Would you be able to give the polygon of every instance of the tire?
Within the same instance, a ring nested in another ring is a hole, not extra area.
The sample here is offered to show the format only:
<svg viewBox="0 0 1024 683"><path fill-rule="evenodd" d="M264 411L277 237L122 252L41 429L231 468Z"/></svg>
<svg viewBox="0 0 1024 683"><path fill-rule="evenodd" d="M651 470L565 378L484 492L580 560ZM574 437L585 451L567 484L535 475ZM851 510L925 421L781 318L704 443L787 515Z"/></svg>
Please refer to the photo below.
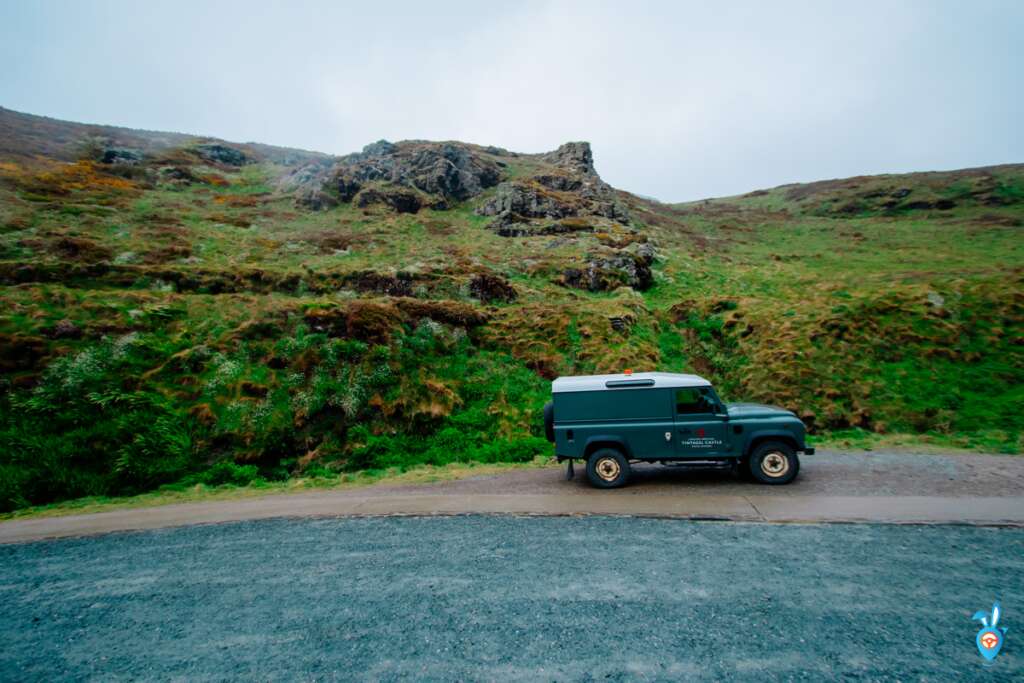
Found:
<svg viewBox="0 0 1024 683"><path fill-rule="evenodd" d="M554 426L554 407L553 402L548 401L543 408L543 413L545 436L549 442L554 443L555 441Z"/></svg>
<svg viewBox="0 0 1024 683"><path fill-rule="evenodd" d="M622 487L627 483L630 476L630 465L625 456L618 450L611 448L601 448L594 452L587 460L587 475L592 486L603 489L608 489Z"/></svg>
<svg viewBox="0 0 1024 683"><path fill-rule="evenodd" d="M768 441L759 445L751 454L748 460L750 475L759 483L771 485L781 485L788 484L796 478L799 471L799 459L794 449L789 445L780 441Z"/></svg>

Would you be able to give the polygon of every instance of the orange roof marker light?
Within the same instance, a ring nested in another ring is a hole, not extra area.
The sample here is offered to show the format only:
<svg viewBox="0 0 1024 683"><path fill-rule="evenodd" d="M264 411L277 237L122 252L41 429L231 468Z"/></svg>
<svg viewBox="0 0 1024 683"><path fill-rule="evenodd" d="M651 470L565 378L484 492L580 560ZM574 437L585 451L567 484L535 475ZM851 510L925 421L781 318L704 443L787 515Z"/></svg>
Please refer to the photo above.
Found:
<svg viewBox="0 0 1024 683"><path fill-rule="evenodd" d="M628 368L624 370L624 374L627 375L631 375L633 370Z"/></svg>

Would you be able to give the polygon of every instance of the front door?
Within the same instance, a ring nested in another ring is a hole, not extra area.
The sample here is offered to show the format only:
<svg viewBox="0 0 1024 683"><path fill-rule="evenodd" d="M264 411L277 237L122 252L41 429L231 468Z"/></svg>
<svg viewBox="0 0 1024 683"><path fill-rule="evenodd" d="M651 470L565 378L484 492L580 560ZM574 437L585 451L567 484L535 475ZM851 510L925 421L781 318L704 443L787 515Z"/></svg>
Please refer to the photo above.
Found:
<svg viewBox="0 0 1024 683"><path fill-rule="evenodd" d="M688 387L675 390L675 398L674 417L676 433L676 448L677 458L711 458L723 456L729 452L728 437L728 425L724 415L716 414L717 405L710 396L710 387Z"/></svg>

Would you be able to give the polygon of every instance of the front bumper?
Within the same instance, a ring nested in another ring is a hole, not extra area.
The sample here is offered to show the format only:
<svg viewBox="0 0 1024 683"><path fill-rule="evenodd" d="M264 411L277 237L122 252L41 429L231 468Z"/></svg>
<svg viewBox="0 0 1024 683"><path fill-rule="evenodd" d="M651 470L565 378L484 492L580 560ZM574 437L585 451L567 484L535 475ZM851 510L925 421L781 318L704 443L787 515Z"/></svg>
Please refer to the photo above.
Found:
<svg viewBox="0 0 1024 683"><path fill-rule="evenodd" d="M805 455L814 455L815 453L815 448L813 447L805 447L800 451Z"/></svg>

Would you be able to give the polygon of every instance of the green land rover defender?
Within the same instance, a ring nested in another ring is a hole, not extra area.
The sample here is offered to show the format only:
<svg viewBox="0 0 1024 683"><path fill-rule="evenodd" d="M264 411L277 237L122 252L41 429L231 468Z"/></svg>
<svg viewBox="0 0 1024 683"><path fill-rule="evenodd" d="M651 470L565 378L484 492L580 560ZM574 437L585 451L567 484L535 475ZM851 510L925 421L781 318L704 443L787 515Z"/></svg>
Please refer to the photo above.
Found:
<svg viewBox="0 0 1024 683"><path fill-rule="evenodd" d="M573 477L573 460L585 460L589 481L598 488L622 487L630 477L630 462L656 462L672 466L729 467L766 484L786 484L794 480L799 470L798 453L813 454L815 450L805 444L805 425L791 411L766 405L722 402L709 381L695 375L653 372L561 377L552 382L553 400L543 408L547 440L554 442L557 461L568 461L567 476Z"/></svg>

